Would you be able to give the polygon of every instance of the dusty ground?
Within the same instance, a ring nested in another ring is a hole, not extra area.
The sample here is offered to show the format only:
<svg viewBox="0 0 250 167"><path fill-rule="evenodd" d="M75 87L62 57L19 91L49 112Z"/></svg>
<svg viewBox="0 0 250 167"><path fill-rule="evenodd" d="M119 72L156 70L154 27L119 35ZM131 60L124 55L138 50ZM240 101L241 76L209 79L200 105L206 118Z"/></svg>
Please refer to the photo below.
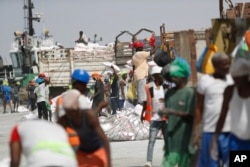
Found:
<svg viewBox="0 0 250 167"><path fill-rule="evenodd" d="M147 147L148 140L144 140L140 141L136 141L116 142L111 142L112 161L113 167L143 167L145 163L146 159L146 155ZM0 166L1 167L1 162L3 162L3 160L7 160L9 156L9 152L8 141L11 129L22 117L28 113L28 112L15 113L11 114L10 113L4 114L2 114L3 110L1 106L0 109ZM164 142L161 139L156 141L154 152L153 165L156 167L160 166L162 160L163 154L163 146ZM25 159L23 156L22 160L22 164L21 167L25 167Z"/></svg>

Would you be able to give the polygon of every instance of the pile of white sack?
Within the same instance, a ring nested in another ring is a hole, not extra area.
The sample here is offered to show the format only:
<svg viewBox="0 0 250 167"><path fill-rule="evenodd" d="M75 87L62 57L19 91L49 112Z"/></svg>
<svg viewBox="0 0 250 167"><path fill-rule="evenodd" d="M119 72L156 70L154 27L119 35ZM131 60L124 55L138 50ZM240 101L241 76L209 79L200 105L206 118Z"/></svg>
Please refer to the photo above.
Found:
<svg viewBox="0 0 250 167"><path fill-rule="evenodd" d="M124 141L143 140L148 139L149 133L149 124L147 121L141 122L140 117L141 109L137 109L131 104L127 102L125 104L125 108L121 111L117 111L117 115L111 115L107 117L103 116L99 117L99 121L105 133L110 141ZM30 112L22 117L22 120L27 120L36 119L38 115L36 109L34 112ZM52 106L51 104L52 112L52 121L54 122L56 121L55 112L55 102L58 97L57 97L52 100ZM161 133L159 133L158 137L161 138Z"/></svg>
<svg viewBox="0 0 250 167"><path fill-rule="evenodd" d="M124 141L143 140L148 139L149 133L149 123L147 122L141 123L140 119L140 115L133 109L126 109L121 111L117 111L117 114L109 117L99 117L100 124L104 131L110 141Z"/></svg>
<svg viewBox="0 0 250 167"><path fill-rule="evenodd" d="M100 45L97 43L89 43L86 45L82 43L77 43L74 48L74 51L84 51L91 52L95 50L97 51L101 50L99 51L104 50L113 50L113 44L111 44L111 43L106 46L104 45Z"/></svg>

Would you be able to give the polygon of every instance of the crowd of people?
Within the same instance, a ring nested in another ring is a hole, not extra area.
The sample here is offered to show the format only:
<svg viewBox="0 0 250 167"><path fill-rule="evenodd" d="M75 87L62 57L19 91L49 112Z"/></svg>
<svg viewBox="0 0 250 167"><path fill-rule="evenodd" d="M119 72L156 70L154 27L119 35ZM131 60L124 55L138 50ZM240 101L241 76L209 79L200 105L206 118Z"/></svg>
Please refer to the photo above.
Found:
<svg viewBox="0 0 250 167"><path fill-rule="evenodd" d="M38 108L38 120L19 122L12 130L10 139L11 167L19 166L22 152L27 156L27 166L93 166L108 167L112 166L109 142L97 119L104 112L114 115L123 110L126 102L134 105L136 110L141 111L141 122L150 121L149 134L149 139L147 149L145 167L153 167L153 151L158 133L161 129L164 140L164 154L161 167L210 167L229 166L229 155L230 151L250 150L250 137L248 133L250 117L250 58L247 51L240 51L233 60L224 53L218 52L213 55L212 62L214 70L212 74L201 75L196 87L189 86L188 81L191 71L190 65L184 58L177 56L168 64L168 68L158 66L157 63L148 64L148 58L155 53L156 47L151 43L152 51L144 51L142 41L135 41L133 46L136 51L131 60L132 71L117 71L113 65L111 71L103 79L102 74L95 72L90 75L85 69L75 69L71 76L72 89L62 94L57 100L56 111L57 120L56 125L46 120L51 120L51 110L49 106L49 93L48 88L49 78L44 75L40 74L36 80L31 82L28 88L31 110ZM91 78L95 81L93 95L91 96L92 104L90 104L86 93Z"/></svg>

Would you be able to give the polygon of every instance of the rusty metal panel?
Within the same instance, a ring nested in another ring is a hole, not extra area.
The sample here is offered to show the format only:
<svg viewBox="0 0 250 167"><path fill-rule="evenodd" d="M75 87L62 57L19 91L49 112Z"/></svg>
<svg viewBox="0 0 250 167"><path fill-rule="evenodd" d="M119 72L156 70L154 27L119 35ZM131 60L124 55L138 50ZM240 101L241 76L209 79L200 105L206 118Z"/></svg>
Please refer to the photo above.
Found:
<svg viewBox="0 0 250 167"><path fill-rule="evenodd" d="M184 58L190 63L191 61L190 53L191 53L190 47L190 43L188 33L188 31L181 31L179 32L175 32L174 38L175 40L175 47L178 55Z"/></svg>
<svg viewBox="0 0 250 167"><path fill-rule="evenodd" d="M175 44L175 48L177 52L177 54L187 60L190 65L191 68L191 50L190 46L191 46L190 42L189 35L188 31L181 31L179 32L175 32L174 36ZM189 81L188 85L193 85L193 78L192 80L193 76L193 74L192 72L190 79L189 77Z"/></svg>
<svg viewBox="0 0 250 167"><path fill-rule="evenodd" d="M206 39L205 32L203 31L199 31L190 30L186 31L174 32L174 46L177 52L177 54L187 60L187 61L190 65L191 69L191 76L189 79L189 85L192 86L196 86L197 80L196 62L197 58L196 51L196 41L199 40L204 40Z"/></svg>
<svg viewBox="0 0 250 167"><path fill-rule="evenodd" d="M197 34L195 34L194 30L189 30L188 33L189 38L190 50L190 59L191 75L192 85L195 86L196 86L197 80L196 62L197 58L196 51L196 38L199 39L204 39L203 33L199 33L199 37L201 38L197 38Z"/></svg>
<svg viewBox="0 0 250 167"><path fill-rule="evenodd" d="M189 85L194 86L196 86L197 82L197 73L196 69L197 53L197 49L199 50L198 53L200 53L205 47L205 46L209 45L209 44L211 40L210 29L206 29L208 30L200 30L196 31L192 30L183 31L175 32L162 32L162 42L166 42L167 41L170 47L174 47L175 48L178 55L186 59L190 65L192 72L192 74L189 81ZM199 47L198 49L196 45L198 41L199 43ZM199 48L203 46L204 48Z"/></svg>

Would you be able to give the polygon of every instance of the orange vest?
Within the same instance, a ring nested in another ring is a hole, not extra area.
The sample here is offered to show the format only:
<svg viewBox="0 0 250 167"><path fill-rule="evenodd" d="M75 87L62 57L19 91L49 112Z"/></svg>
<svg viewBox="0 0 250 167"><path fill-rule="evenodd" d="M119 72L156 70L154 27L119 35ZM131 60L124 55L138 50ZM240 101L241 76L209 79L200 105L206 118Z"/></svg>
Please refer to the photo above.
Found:
<svg viewBox="0 0 250 167"><path fill-rule="evenodd" d="M152 98L150 93L148 84L146 84L145 89L147 96L146 111L145 110L144 120L148 121L149 122L151 121L153 109L152 106Z"/></svg>
<svg viewBox="0 0 250 167"><path fill-rule="evenodd" d="M78 135L76 131L73 129L69 127L66 127L65 129L68 135L68 140L73 149L76 150L79 148L80 144L80 140ZM63 112L59 110L61 109L59 108L61 108L63 104L63 99L61 95L60 97L58 97L56 104L56 111L59 112ZM57 114L59 114L58 112Z"/></svg>
<svg viewBox="0 0 250 167"><path fill-rule="evenodd" d="M73 129L69 127L66 127L66 131L68 135L68 138L70 145L74 148L72 149L77 150L79 148L80 144L80 140L78 135L76 131Z"/></svg>

